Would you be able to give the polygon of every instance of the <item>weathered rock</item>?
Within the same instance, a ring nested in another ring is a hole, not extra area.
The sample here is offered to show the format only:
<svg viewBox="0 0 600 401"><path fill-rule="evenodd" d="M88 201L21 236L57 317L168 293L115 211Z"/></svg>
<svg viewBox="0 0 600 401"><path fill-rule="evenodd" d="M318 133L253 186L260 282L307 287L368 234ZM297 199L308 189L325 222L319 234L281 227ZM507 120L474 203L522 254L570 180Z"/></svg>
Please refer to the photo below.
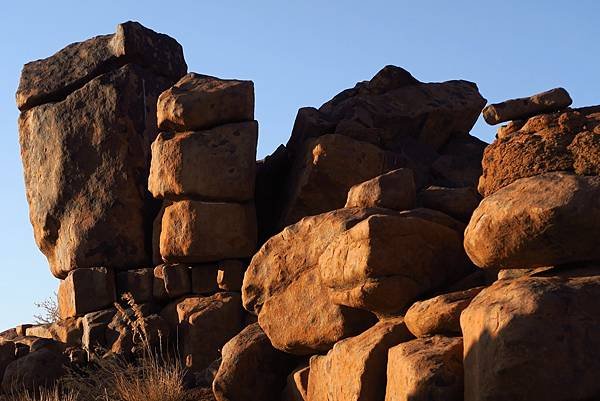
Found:
<svg viewBox="0 0 600 401"><path fill-rule="evenodd" d="M301 148L307 139L329 133L334 133L349 136L362 141L369 142L388 150L402 151L408 137L437 149L444 145L453 135L470 131L485 103L474 83L463 81L450 81L442 83L421 83L403 69L395 66L386 66L369 81L358 83L354 88L343 91L318 109L302 109L298 114L288 146L295 153Z"/></svg>
<svg viewBox="0 0 600 401"><path fill-rule="evenodd" d="M287 378L285 387L282 394L281 399L283 401L307 401L308 397L308 382L310 369L308 365L302 365L290 373Z"/></svg>
<svg viewBox="0 0 600 401"><path fill-rule="evenodd" d="M171 298L172 299L180 297L191 292L192 287L190 267L184 264L163 264L154 268L153 293L155 298L163 300Z"/></svg>
<svg viewBox="0 0 600 401"><path fill-rule="evenodd" d="M86 350L93 351L97 348L106 348L107 344L106 332L108 325L113 319L116 313L116 309L113 308L89 313L82 317L82 345Z"/></svg>
<svg viewBox="0 0 600 401"><path fill-rule="evenodd" d="M162 132L152 144L152 158L148 185L150 191L155 197L176 199L182 196L211 200L242 202L253 199L254 195L256 168L255 158L258 134L258 125L256 121L222 125L206 131L177 133Z"/></svg>
<svg viewBox="0 0 600 401"><path fill-rule="evenodd" d="M484 268L531 268L556 265L572 262L600 259L600 248L596 237L588 234L598 230L600 226L600 176L581 176L558 172L521 179L515 182L484 199L473 215L465 233L464 247L472 261L478 266Z"/></svg>
<svg viewBox="0 0 600 401"><path fill-rule="evenodd" d="M457 232L444 226L414 217L375 215L367 218L333 240L319 259L319 268L324 285L330 289L333 301L342 305L369 310L379 315L384 315L399 312L422 294L457 280L468 273L470 265L462 247L462 236Z"/></svg>
<svg viewBox="0 0 600 401"><path fill-rule="evenodd" d="M401 156L383 150L371 144L363 142L341 135L324 135L307 142L302 155L297 158L292 170L288 184L286 206L283 212L281 222L283 226L295 223L305 216L309 216L344 207L351 187L403 166L403 161Z"/></svg>
<svg viewBox="0 0 600 401"><path fill-rule="evenodd" d="M388 348L413 338L400 317L382 321L360 335L340 341L324 356L313 356L310 360L310 368L308 384L308 401L342 401L381 400L385 397L386 368L388 360Z"/></svg>
<svg viewBox="0 0 600 401"><path fill-rule="evenodd" d="M79 316L111 306L116 299L115 284L114 274L112 270L102 267L77 269L70 272L65 280L61 281L58 290L58 305L61 318L65 319L70 317Z"/></svg>
<svg viewBox="0 0 600 401"><path fill-rule="evenodd" d="M35 392L39 390L39 387L48 387L54 384L65 372L65 366L69 360L59 352L44 348L32 352L12 362L6 367L2 382L2 389L7 393L13 390L26 390L30 392Z"/></svg>
<svg viewBox="0 0 600 401"><path fill-rule="evenodd" d="M519 120L528 118L539 114L552 112L566 108L571 105L572 100L567 91L563 88L556 88L538 94L523 98L508 100L500 103L487 105L484 109L482 113L485 120L488 124L493 125L512 120Z"/></svg>
<svg viewBox="0 0 600 401"><path fill-rule="evenodd" d="M388 355L386 396L385 401L463 401L463 368L462 363L463 343L462 338L451 338L440 336L433 336L409 341L398 345L390 349Z"/></svg>
<svg viewBox="0 0 600 401"><path fill-rule="evenodd" d="M21 111L45 103L58 101L83 86L87 82L108 71L129 63L135 63L150 69L156 74L166 76L176 80L186 73L187 67L184 60L182 47L171 37L153 31L136 22L128 22L117 25L115 34L98 36L83 42L73 43L50 57L28 63L24 66L16 96L17 105Z"/></svg>
<svg viewBox="0 0 600 401"><path fill-rule="evenodd" d="M121 295L127 293L131 294L135 302L140 303L148 302L152 299L153 289L153 280L154 276L152 268L144 268L142 269L130 270L116 273L117 294Z"/></svg>
<svg viewBox="0 0 600 401"><path fill-rule="evenodd" d="M466 228L466 224L459 221L453 218L442 212L435 210L424 208L417 208L415 209L403 211L399 213L400 216L417 218L431 222L440 225L445 226L457 232L462 234Z"/></svg>
<svg viewBox="0 0 600 401"><path fill-rule="evenodd" d="M600 309L596 306L600 292L600 277L595 270L592 276L573 277L525 277L513 280L500 280L481 292L461 314L461 324L464 340L465 401L484 400L543 400L547 401L592 400L600 393L600 384L597 373L600 369L600 338L592 333L600 333Z"/></svg>
<svg viewBox="0 0 600 401"><path fill-rule="evenodd" d="M434 335L461 336L460 319L461 312L468 306L471 301L484 287L476 287L467 290L440 295L427 300L416 302L409 308L404 317L406 325L413 335L417 337L422 337Z"/></svg>
<svg viewBox="0 0 600 401"><path fill-rule="evenodd" d="M15 360L16 356L16 347L13 341L4 340L0 340L0 378L4 377L3 376L7 366Z"/></svg>
<svg viewBox="0 0 600 401"><path fill-rule="evenodd" d="M419 202L423 207L440 211L449 215L461 221L468 222L474 211L479 204L481 198L474 187L451 188L435 186L430 186L418 194L418 198Z"/></svg>
<svg viewBox="0 0 600 401"><path fill-rule="evenodd" d="M26 336L53 339L62 343L73 345L81 344L82 336L82 319L77 317L70 317L72 318L62 319L54 323L39 325L35 325L26 329Z"/></svg>
<svg viewBox="0 0 600 401"><path fill-rule="evenodd" d="M384 209L345 208L304 219L294 225L288 227L265 243L252 260L245 274L242 292L243 301L246 309L258 315L261 326L276 348L296 354L312 354L319 351L326 351L336 342L343 338L361 333L375 321L362 311L337 305L331 301L327 289L323 286L318 268L318 259L333 239L370 215L378 213L394 213Z"/></svg>
<svg viewBox="0 0 600 401"><path fill-rule="evenodd" d="M113 318L106 328L105 337L111 352L115 354L127 357L137 352L144 352L149 351L157 354L161 351L166 349L168 339L170 338L170 328L166 320L159 315L150 313L146 308L136 306L123 311L119 311Z"/></svg>
<svg viewBox="0 0 600 401"><path fill-rule="evenodd" d="M252 256L256 249L257 239L256 214L253 204L225 203L212 203L188 200L183 200L165 206L160 236L160 250L163 260L172 263L200 263L217 261L232 258L243 258Z"/></svg>
<svg viewBox="0 0 600 401"><path fill-rule="evenodd" d="M217 279L218 277L218 264L214 263L210 263L206 264L196 265L191 268L191 289L194 294L208 294L213 293L219 290Z"/></svg>
<svg viewBox="0 0 600 401"><path fill-rule="evenodd" d="M150 260L150 250L146 241L146 228L151 224L152 212L146 193L150 145L156 135L155 102L158 95L171 81L132 64L127 64L121 68L99 76L67 96L64 100L35 107L22 113L19 119L20 146L25 175L26 191L36 243L48 259L52 273L59 278L64 278L72 269L104 266L120 269L134 268L148 264Z"/></svg>
<svg viewBox="0 0 600 401"><path fill-rule="evenodd" d="M217 401L279 401L282 390L285 384L286 376L293 366L293 359L288 355L273 348L268 338L256 323L247 327L225 344L222 353L222 361L217 374L213 383L213 391Z"/></svg>
<svg viewBox="0 0 600 401"><path fill-rule="evenodd" d="M440 155L431 165L431 171L432 183L439 186L452 187L476 187L482 172L481 160L487 144L474 136L467 134L454 136L440 151Z"/></svg>
<svg viewBox="0 0 600 401"><path fill-rule="evenodd" d="M600 175L600 106L595 106L533 117L509 135L503 135L486 149L482 160L483 170L478 189L482 195L488 196L518 179L555 171L568 171L580 175Z"/></svg>
<svg viewBox="0 0 600 401"><path fill-rule="evenodd" d="M232 292L221 292L208 297L196 296L183 299L165 307L161 313L162 317L168 322L173 333L179 333L179 349L187 367L193 371L200 371L206 368L217 358L222 347L242 329L242 309L240 295Z"/></svg>
<svg viewBox="0 0 600 401"><path fill-rule="evenodd" d="M350 188L345 207L378 207L397 210L406 210L414 208L416 201L416 196L415 185L412 170L408 169L397 169L354 186Z"/></svg>
<svg viewBox="0 0 600 401"><path fill-rule="evenodd" d="M254 86L252 81L229 80L193 73L189 73L182 78L172 87L161 94L158 100L157 110L159 127L164 130L171 131L191 131L205 129L228 123L254 120Z"/></svg>
<svg viewBox="0 0 600 401"><path fill-rule="evenodd" d="M225 260L218 263L217 284L220 289L226 291L233 291L240 292L242 288L243 280L246 267L244 263L238 260Z"/></svg>

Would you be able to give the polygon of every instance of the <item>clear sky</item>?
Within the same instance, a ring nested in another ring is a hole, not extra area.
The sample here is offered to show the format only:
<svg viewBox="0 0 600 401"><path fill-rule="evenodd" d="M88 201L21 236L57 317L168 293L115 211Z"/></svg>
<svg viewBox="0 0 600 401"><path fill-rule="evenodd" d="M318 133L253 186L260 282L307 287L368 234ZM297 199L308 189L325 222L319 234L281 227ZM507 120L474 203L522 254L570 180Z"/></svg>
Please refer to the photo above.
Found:
<svg viewBox="0 0 600 401"><path fill-rule="evenodd" d="M252 79L256 92L256 117L260 124L259 158L270 153L278 144L287 142L298 107L318 106L342 90L370 77L386 64L401 65L422 81L469 80L477 83L483 96L492 102L528 95L562 85L570 91L575 107L600 103L600 2L596 0L566 2L515 0L493 1L364 1L280 1L152 1L29 1L3 1L0 34L2 61L0 65L0 162L2 223L0 227L1 276L0 283L0 330L16 324L31 321L35 310L33 303L52 295L57 283L51 276L45 259L35 245L29 221L18 148L17 117L14 95L22 65L28 61L49 56L68 44L101 34L112 33L117 22L136 20L157 31L171 35L182 44L190 71L228 78ZM479 121L471 133L488 142L492 140L495 130Z"/></svg>

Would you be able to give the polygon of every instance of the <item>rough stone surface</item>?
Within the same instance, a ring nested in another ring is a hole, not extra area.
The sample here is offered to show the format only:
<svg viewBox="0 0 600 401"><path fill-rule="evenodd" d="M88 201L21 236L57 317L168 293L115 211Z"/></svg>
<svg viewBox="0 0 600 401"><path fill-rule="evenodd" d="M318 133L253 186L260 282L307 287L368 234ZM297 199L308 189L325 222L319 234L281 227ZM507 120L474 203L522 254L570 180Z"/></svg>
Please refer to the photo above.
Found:
<svg viewBox="0 0 600 401"><path fill-rule="evenodd" d="M600 393L600 384L597 373L600 369L600 338L592 333L600 333L600 309L596 306L600 292L600 277L597 269L591 271L592 276L568 277L525 277L513 280L500 280L481 292L461 314L461 324L464 340L465 401L488 400L544 400L548 401L587 400L595 399Z"/></svg>
<svg viewBox="0 0 600 401"><path fill-rule="evenodd" d="M114 274L111 270L101 267L95 268L77 269L70 272L66 279L60 282L58 293L58 304L61 318L65 319L70 317L79 316L111 306L116 299L115 284Z"/></svg>
<svg viewBox="0 0 600 401"><path fill-rule="evenodd" d="M246 265L242 261L236 260L226 260L219 263L218 262L217 284L220 289L226 291L232 291L241 292Z"/></svg>
<svg viewBox="0 0 600 401"><path fill-rule="evenodd" d="M4 375L4 373L8 365L15 360L16 356L16 347L14 342L2 339L0 342L0 380Z"/></svg>
<svg viewBox="0 0 600 401"><path fill-rule="evenodd" d="M171 298L171 299L180 297L191 292L191 271L189 266L184 264L163 264L154 268L153 291L154 297L162 300Z"/></svg>
<svg viewBox="0 0 600 401"><path fill-rule="evenodd" d="M187 70L182 48L177 41L166 35L154 32L138 23L129 21L118 25L115 34L98 36L85 41L71 44L50 57L28 63L24 66L16 96L17 105L22 111L44 103L54 102L63 98L97 76L128 63L135 63L152 70L156 74L170 77L177 81Z"/></svg>
<svg viewBox="0 0 600 401"><path fill-rule="evenodd" d="M360 335L340 341L324 356L313 356L310 360L310 368L308 384L308 401L344 401L383 400L385 395L386 369L388 358L388 348L398 344L410 340L412 336L403 322L403 318L397 318L382 321Z"/></svg>
<svg viewBox="0 0 600 401"><path fill-rule="evenodd" d="M392 211L381 209L346 208L306 218L294 225L288 227L265 243L253 258L245 274L242 292L243 301L246 309L258 315L260 324L276 348L296 354L313 354L319 351L327 351L336 342L345 337L356 335L371 325L374 321L367 313L333 303L326 288L322 283L318 265L319 257L333 239L370 215L378 213L392 213ZM295 316L289 320L287 316Z"/></svg>
<svg viewBox="0 0 600 401"><path fill-rule="evenodd" d="M257 239L256 216L254 204L224 203L212 203L188 200L183 200L168 205L164 210L160 235L160 252L164 261L171 263L200 263L217 261L230 258L243 258L252 256L256 249Z"/></svg>
<svg viewBox="0 0 600 401"><path fill-rule="evenodd" d="M89 313L82 317L82 346L87 350L94 351L97 347L106 348L107 345L106 332L108 324L112 321L116 313L116 309L113 308Z"/></svg>
<svg viewBox="0 0 600 401"><path fill-rule="evenodd" d="M536 116L529 119L518 129L509 135L505 135L486 148L482 161L483 169L478 188L481 195L488 196L518 179L555 171L568 171L580 175L600 175L600 105L557 113Z"/></svg>
<svg viewBox="0 0 600 401"><path fill-rule="evenodd" d="M219 290L218 279L218 264L214 263L209 263L207 264L196 265L191 268L191 289L194 294L208 294L216 292Z"/></svg>
<svg viewBox="0 0 600 401"><path fill-rule="evenodd" d="M383 150L374 145L356 140L343 135L325 135L308 141L303 150L302 155L298 157L292 168L287 186L287 196L281 222L283 226L295 223L305 216L309 216L344 207L348 193L351 187L390 171L403 166L403 161L401 156Z"/></svg>
<svg viewBox="0 0 600 401"><path fill-rule="evenodd" d="M69 362L61 353L45 348L32 352L12 362L6 367L2 382L2 388L5 392L9 392L16 385L19 390L23 389L31 392L35 392L41 387L48 387L54 384L65 372L65 365Z"/></svg>
<svg viewBox="0 0 600 401"><path fill-rule="evenodd" d="M176 199L182 196L208 200L243 202L254 198L256 167L255 159L258 135L258 125L256 121L222 125L206 131L175 133L162 132L152 144L152 157L149 180L149 190L155 197Z"/></svg>
<svg viewBox="0 0 600 401"><path fill-rule="evenodd" d="M308 382L310 369L308 365L302 365L290 373L287 378L285 387L282 394L281 401L307 401L308 397Z"/></svg>
<svg viewBox="0 0 600 401"><path fill-rule="evenodd" d="M319 259L319 267L324 285L331 289L334 302L351 307L365 309L380 315L396 313L409 305L422 294L459 279L468 273L470 265L462 247L462 236L457 232L444 226L418 218L405 216L374 215L367 218L333 240Z"/></svg>
<svg viewBox="0 0 600 401"><path fill-rule="evenodd" d="M405 315L405 322L411 333L417 337L424 337L434 335L457 336L461 336L460 319L461 312L468 306L471 301L484 287L477 287L466 290L444 294L427 300L416 302L409 308Z"/></svg>
<svg viewBox="0 0 600 401"><path fill-rule="evenodd" d="M435 186L430 186L418 194L418 200L420 205L426 208L437 210L447 214L463 222L468 222L474 211L480 203L481 198L474 187L451 188Z"/></svg>
<svg viewBox="0 0 600 401"><path fill-rule="evenodd" d="M462 337L450 338L441 336L425 337L400 344L390 349L388 355L386 395L385 401L463 401L463 367L462 362L463 344Z"/></svg>
<svg viewBox="0 0 600 401"><path fill-rule="evenodd" d="M224 345L222 352L222 361L217 374L213 383L213 391L217 401L279 401L282 390L285 384L286 376L293 366L293 359L288 355L273 348L268 338L257 323L248 326Z"/></svg>
<svg viewBox="0 0 600 401"><path fill-rule="evenodd" d="M481 160L487 144L474 136L468 134L464 134L453 137L440 151L440 156L432 163L430 172L433 184L446 187L476 187L482 172Z"/></svg>
<svg viewBox="0 0 600 401"><path fill-rule="evenodd" d="M397 169L352 187L349 191L345 207L378 207L397 210L406 210L414 208L416 201L416 193L412 169Z"/></svg>
<svg viewBox="0 0 600 401"><path fill-rule="evenodd" d="M556 265L572 262L600 259L600 249L597 238L589 234L597 231L600 226L600 176L581 176L558 172L520 179L483 200L473 215L465 233L464 243L466 252L477 266L484 268L531 268Z"/></svg>
<svg viewBox="0 0 600 401"><path fill-rule="evenodd" d="M116 273L116 278L117 294L120 295L127 293L131 294L136 303L143 303L151 301L153 292L153 278L154 276L152 268L144 268L142 269L130 270Z"/></svg>
<svg viewBox="0 0 600 401"><path fill-rule="evenodd" d="M538 94L523 98L508 100L500 103L487 105L484 109L482 113L485 120L488 124L493 125L512 120L521 120L539 114L553 112L571 106L572 100L567 91L563 88L556 88Z"/></svg>
<svg viewBox="0 0 600 401"><path fill-rule="evenodd" d="M135 65L127 64L121 68L99 76L67 96L64 100L35 107L22 113L19 118L20 147L25 176L26 192L36 243L48 259L52 273L59 278L65 278L71 269L101 266L125 269L147 265L150 260L150 247L145 233L153 218L147 190L150 144L156 135L155 104L158 94L170 84L170 80L153 74Z"/></svg>
<svg viewBox="0 0 600 401"><path fill-rule="evenodd" d="M193 73L189 73L182 78L172 87L161 94L158 100L157 111L159 128L169 131L191 131L205 129L228 123L254 120L254 86L252 81L229 80Z"/></svg>
<svg viewBox="0 0 600 401"><path fill-rule="evenodd" d="M26 336L53 339L59 342L71 345L77 345L81 344L82 336L82 322L81 318L75 317L73 318L62 319L56 322L47 324L30 326L26 331Z"/></svg>

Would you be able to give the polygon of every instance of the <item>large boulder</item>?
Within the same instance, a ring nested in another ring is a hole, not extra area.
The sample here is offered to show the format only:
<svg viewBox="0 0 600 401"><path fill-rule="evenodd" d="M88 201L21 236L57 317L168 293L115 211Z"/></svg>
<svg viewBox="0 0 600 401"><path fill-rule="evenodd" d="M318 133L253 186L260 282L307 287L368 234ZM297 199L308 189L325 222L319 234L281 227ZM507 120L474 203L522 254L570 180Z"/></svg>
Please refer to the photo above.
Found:
<svg viewBox="0 0 600 401"><path fill-rule="evenodd" d="M217 401L279 401L281 392L285 385L287 375L294 365L292 357L273 348L268 338L257 323L248 326L233 338L227 342L223 348L221 364L213 382L213 391Z"/></svg>
<svg viewBox="0 0 600 401"><path fill-rule="evenodd" d="M600 277L596 268L592 276L568 277L525 277L512 280L500 280L481 292L461 314L461 324L464 340L465 401L528 400L562 401L596 399L600 393L600 382L597 377L600 370L600 337L594 334L600 332L600 309L597 301L600 296Z"/></svg>
<svg viewBox="0 0 600 401"><path fill-rule="evenodd" d="M600 226L600 176L581 176L558 172L521 179L505 187L483 200L474 213L465 232L464 247L472 261L478 266L484 268L530 268L557 265L572 262L600 259L600 248L596 237L589 234L597 231Z"/></svg>
<svg viewBox="0 0 600 401"><path fill-rule="evenodd" d="M483 117L488 124L493 125L512 120L520 120L528 118L538 114L553 112L571 106L572 100L567 91L563 88L555 88L550 90L527 97L523 98L508 100L500 103L487 105L483 110Z"/></svg>
<svg viewBox="0 0 600 401"><path fill-rule="evenodd" d="M460 279L470 271L470 264L462 246L462 234L437 223L406 215L373 215L360 222L333 240L319 259L319 267L324 285L330 289L333 301L339 304L368 310L380 315L393 314L399 312L420 296L441 286Z"/></svg>
<svg viewBox="0 0 600 401"><path fill-rule="evenodd" d="M52 273L59 278L64 278L71 269L82 267L107 266L118 268L133 268L150 263L150 249L145 232L152 220L152 209L146 189L149 164L150 144L156 135L155 104L158 94L171 83L170 79L152 73L134 64L128 64L118 69L98 76L59 101L38 106L23 112L19 119L20 145L25 175L26 193L30 208L30 218L37 244L48 259Z"/></svg>
<svg viewBox="0 0 600 401"><path fill-rule="evenodd" d="M391 348L388 354L387 379L385 401L463 401L463 342L461 337L450 338L441 336L432 336L408 341Z"/></svg>
<svg viewBox="0 0 600 401"><path fill-rule="evenodd" d="M474 187L470 187L452 188L436 186L431 186L418 193L418 201L423 207L440 211L449 215L461 221L468 222L480 202L481 198Z"/></svg>
<svg viewBox="0 0 600 401"><path fill-rule="evenodd" d="M600 124L600 105L561 112L536 116L515 126L510 133L505 131L495 142L486 148L482 161L483 171L478 188L481 195L488 196L518 179L555 171L567 171L582 175L600 175Z"/></svg>
<svg viewBox="0 0 600 401"><path fill-rule="evenodd" d="M487 143L469 134L462 134L451 138L447 144L439 150L439 157L433 161L430 172L431 178L431 183L439 186L450 187L476 187L482 172L481 162Z"/></svg>
<svg viewBox="0 0 600 401"><path fill-rule="evenodd" d="M388 361L388 350L397 344L410 340L412 337L401 317L382 321L360 335L340 341L324 356L313 356L310 360L307 401L350 401L383 400L385 395L386 369Z"/></svg>
<svg viewBox="0 0 600 401"><path fill-rule="evenodd" d="M191 131L208 129L222 124L254 120L254 86L252 81L229 80L193 73L189 73L182 78L173 86L160 95L157 106L158 124L161 129L169 131Z"/></svg>
<svg viewBox="0 0 600 401"><path fill-rule="evenodd" d="M152 144L152 157L149 180L149 189L155 197L176 199L182 196L211 200L242 202L254 199L255 174L256 166L255 159L258 134L258 124L254 121L248 122L222 125L206 131L177 133L162 132Z"/></svg>
<svg viewBox="0 0 600 401"><path fill-rule="evenodd" d="M16 96L17 105L21 111L46 103L59 101L94 78L108 71L130 63L138 64L146 67L156 74L169 77L176 80L186 73L187 68L183 55L183 49L176 40L166 35L155 32L136 22L129 21L116 26L116 34L98 36L85 41L71 44L50 57L28 63L23 68Z"/></svg>
<svg viewBox="0 0 600 401"><path fill-rule="evenodd" d="M250 203L243 204L239 203L208 202L189 200L182 200L164 206L160 235L160 253L164 261L171 263L200 263L217 261L232 258L243 258L252 256L256 250L257 238L256 215L254 205Z"/></svg>
<svg viewBox="0 0 600 401"><path fill-rule="evenodd" d="M462 312L469 304L472 300L484 287L475 287L462 291L458 291L444 294L422 301L415 302L407 311L405 315L405 322L411 333L417 337L424 337L434 335L457 336L461 336L460 320L460 316Z"/></svg>
<svg viewBox="0 0 600 401"><path fill-rule="evenodd" d="M276 348L296 354L312 354L330 349L340 339L360 333L375 322L369 313L335 304L331 299L327 288L323 285L318 267L319 258L329 244L338 236L372 214L394 212L382 209L345 208L315 216L305 218L274 236L266 242L253 258L245 274L242 291L242 296L245 308L258 315L261 326Z"/></svg>
<svg viewBox="0 0 600 401"><path fill-rule="evenodd" d="M414 208L416 201L416 193L413 172L409 169L397 169L354 186L350 188L345 207L378 207L397 210L406 210Z"/></svg>
<svg viewBox="0 0 600 401"><path fill-rule="evenodd" d="M112 270L102 267L95 268L77 269L70 272L66 279L60 282L58 292L58 303L60 315L63 319L76 316L81 316L90 312L97 311L112 306L116 299L115 284L115 278Z"/></svg>
<svg viewBox="0 0 600 401"><path fill-rule="evenodd" d="M49 387L55 384L57 380L66 373L66 366L69 360L59 352L48 348L41 348L26 355L12 362L6 368L2 380L2 389L6 392L25 390L31 393L37 392L40 387Z"/></svg>
<svg viewBox="0 0 600 401"><path fill-rule="evenodd" d="M10 363L14 361L16 356L15 351L16 353L16 347L14 342L9 340L0 339L0 380L4 375L5 369Z"/></svg>

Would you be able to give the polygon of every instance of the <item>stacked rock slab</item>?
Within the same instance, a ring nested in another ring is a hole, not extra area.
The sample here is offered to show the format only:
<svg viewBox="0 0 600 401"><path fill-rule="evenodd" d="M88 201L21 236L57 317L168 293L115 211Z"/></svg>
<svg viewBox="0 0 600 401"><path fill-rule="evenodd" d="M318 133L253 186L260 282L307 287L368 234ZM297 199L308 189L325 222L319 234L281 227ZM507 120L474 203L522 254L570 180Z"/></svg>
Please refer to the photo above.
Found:
<svg viewBox="0 0 600 401"><path fill-rule="evenodd" d="M543 399L552 401L596 399L600 393L600 387L596 375L589 373L599 371L600 349L596 336L588 334L600 331L600 317L595 299L599 295L600 269L598 263L600 259L598 236L594 235L600 228L600 180L598 167L600 151L600 108L596 106L578 109L564 109L571 101L562 91L554 91L558 97L552 101L550 94L535 95L530 101L508 101L506 108L496 104L496 110L510 110L510 118L517 119L499 130L497 140L486 149L483 164L484 171L478 188L485 197L474 213L465 232L465 248L474 263L484 269L537 269L516 278L505 277L479 293L462 313L460 320L464 341L465 400ZM548 114L531 116L531 104L539 104L539 97L545 97ZM553 370L553 366L566 366L565 370ZM494 120L503 121L502 115Z"/></svg>
<svg viewBox="0 0 600 401"><path fill-rule="evenodd" d="M186 297L167 306L161 313L179 334L180 348L188 366L195 370L205 369L218 355L218 350L242 328L242 311L239 293L246 260L255 253L257 241L257 228L254 198L258 125L254 119L254 90L252 81L224 80L191 72L159 96L157 118L161 132L152 145L152 157L148 187L155 197L163 200L163 206L154 225L155 262L159 265L155 268L154 293L163 300ZM216 293L222 290L231 292Z"/></svg>
<svg viewBox="0 0 600 401"><path fill-rule="evenodd" d="M430 185L454 188L475 187L481 172L480 160L485 144L468 134L486 102L474 83L458 80L441 83L421 83L404 69L387 65L369 81L360 82L353 88L345 90L317 109L310 107L301 108L298 112L290 139L285 147L280 147L271 157L260 163L261 173L258 178L260 192L257 196L260 222L274 222L275 227L260 227L268 232L260 237L267 237L306 216L314 215L343 207L349 189L355 185L398 168L411 168L414 173L418 192ZM280 194L277 204L269 203L273 193Z"/></svg>

